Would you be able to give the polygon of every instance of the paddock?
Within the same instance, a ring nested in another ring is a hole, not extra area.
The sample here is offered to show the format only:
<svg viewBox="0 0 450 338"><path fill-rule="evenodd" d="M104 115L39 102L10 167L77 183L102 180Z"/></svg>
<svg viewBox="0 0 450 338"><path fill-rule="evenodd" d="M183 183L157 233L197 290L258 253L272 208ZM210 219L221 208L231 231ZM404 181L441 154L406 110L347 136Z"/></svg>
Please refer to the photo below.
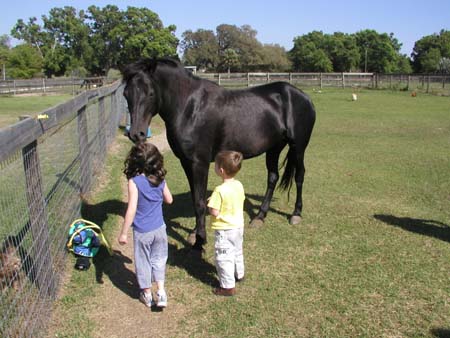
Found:
<svg viewBox="0 0 450 338"><path fill-rule="evenodd" d="M202 260L197 260L189 254L186 238L195 225L187 181L175 156L169 152L165 154L168 182L174 195L174 205L165 209L170 244L167 278L167 287L171 304L163 313L144 312L135 298L127 297L145 317L144 322L167 327L167 336L227 337L351 337L355 336L378 337L445 337L449 332L448 316L450 309L449 263L450 259L450 195L449 122L448 98L422 94L412 97L409 92L382 90L360 90L357 101L352 101L351 89L308 90L317 108L317 122L305 160L307 167L304 190L305 203L302 224L293 226L285 222L294 202L284 193L277 190L263 228L246 229L244 244L247 272L245 283L238 286L238 295L231 299L218 299L210 293L215 276L211 236ZM71 273L72 261L67 259L64 297L56 297L52 321L42 323L55 335L68 336L77 330L82 337L109 336L133 337L132 321L124 321L123 308L109 306L110 299L101 296L112 291L125 294L129 280L118 282L113 274L104 276L105 284L95 283L97 270L93 268L83 275ZM90 216L100 219L112 243L120 222L123 192L109 189L110 184L103 184L95 194ZM244 161L239 177L246 191L245 217L247 222L252 218L264 192L264 157ZM123 159L130 144L120 132L115 138L116 150L108 156L105 176L113 183L118 183ZM61 217L50 232L56 249L63 244L68 224ZM13 197L2 192L2 213L14 229L21 229L23 218L8 217L3 205ZM12 170L9 163L2 162L2 177L14 177L20 170ZM209 192L219 182L210 170ZM72 316L75 309L79 310L76 322L56 320ZM53 168L60 157L50 157L44 167ZM112 270L106 261L99 261L97 269ZM21 194L21 189L7 184L7 188ZM127 276L121 264L116 273ZM78 325L82 321L90 323L86 327ZM2 307L8 298L2 295Z"/></svg>

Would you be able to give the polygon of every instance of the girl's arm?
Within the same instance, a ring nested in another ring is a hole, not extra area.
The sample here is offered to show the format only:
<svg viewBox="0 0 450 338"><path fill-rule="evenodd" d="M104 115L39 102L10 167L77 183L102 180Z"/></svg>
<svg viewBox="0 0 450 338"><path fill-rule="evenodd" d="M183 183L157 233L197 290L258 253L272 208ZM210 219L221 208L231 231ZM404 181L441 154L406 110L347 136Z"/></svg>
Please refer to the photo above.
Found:
<svg viewBox="0 0 450 338"><path fill-rule="evenodd" d="M163 201L168 204L172 204L173 200L173 197L168 187L167 183L166 181L163 191Z"/></svg>
<svg viewBox="0 0 450 338"><path fill-rule="evenodd" d="M128 182L128 205L123 225L122 230L119 236L118 241L121 245L127 244L128 240L127 239L128 232L133 222L136 213L138 197L138 190L135 183L130 179Z"/></svg>

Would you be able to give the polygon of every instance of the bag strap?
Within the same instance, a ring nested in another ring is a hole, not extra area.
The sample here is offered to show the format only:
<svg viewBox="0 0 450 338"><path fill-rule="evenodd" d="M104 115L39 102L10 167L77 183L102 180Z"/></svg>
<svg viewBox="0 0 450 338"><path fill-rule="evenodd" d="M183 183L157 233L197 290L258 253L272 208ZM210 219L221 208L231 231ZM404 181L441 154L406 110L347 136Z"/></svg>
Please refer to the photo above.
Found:
<svg viewBox="0 0 450 338"><path fill-rule="evenodd" d="M91 229L99 236L101 241L107 249L109 254L112 256L113 254L111 247L104 235L102 230L99 226L94 223L87 220L81 219L76 219L70 226L70 227L74 226L76 223L81 222L85 223L86 225L79 228L74 231L69 239L67 243L67 246L68 250L74 252L72 243L75 236L79 234L82 231L86 229Z"/></svg>

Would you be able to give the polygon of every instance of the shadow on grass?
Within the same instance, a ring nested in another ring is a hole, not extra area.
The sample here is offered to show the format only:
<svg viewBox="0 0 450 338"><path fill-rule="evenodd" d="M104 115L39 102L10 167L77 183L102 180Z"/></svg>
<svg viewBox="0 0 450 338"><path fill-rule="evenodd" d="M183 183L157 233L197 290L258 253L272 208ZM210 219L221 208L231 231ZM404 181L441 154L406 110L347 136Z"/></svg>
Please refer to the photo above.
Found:
<svg viewBox="0 0 450 338"><path fill-rule="evenodd" d="M113 284L115 286L133 299L138 297L138 288L135 273L126 267L125 263L131 263L132 259L124 255L118 250L113 250L113 254L111 257L103 246L96 256L92 260L95 269L96 281L102 285L104 275L107 275ZM85 201L82 205L81 214L82 218L89 220L93 222L103 229L106 220L110 214L119 215L124 215L128 204L119 200L108 200L95 204L90 204Z"/></svg>
<svg viewBox="0 0 450 338"><path fill-rule="evenodd" d="M397 217L392 215L376 214L373 217L376 219L388 224L399 227L405 230L432 237L436 238L443 241L450 242L450 226L441 222L433 220L419 219L412 218L406 217Z"/></svg>
<svg viewBox="0 0 450 338"><path fill-rule="evenodd" d="M433 337L440 338L450 338L450 329L436 328L430 331Z"/></svg>
<svg viewBox="0 0 450 338"><path fill-rule="evenodd" d="M184 269L189 275L207 285L214 286L218 285L215 266L205 260L199 252L191 249L191 244L187 239L190 233L194 230L181 225L177 220L179 218L194 218L194 212L190 192L174 195L174 202L171 206L164 205L164 217L166 222L168 237L181 244L179 245L169 244L169 251L168 264ZM96 282L103 283L103 276L106 274L113 284L115 286L126 294L133 298L138 298L138 286L134 272L128 269L126 265L132 262L132 258L125 256L118 250L114 250L111 257L106 250L103 247L93 259L93 264L95 267ZM93 222L102 228L109 215L125 215L127 204L119 200L109 200L95 204L83 203L81 213L82 218L89 220ZM259 209L259 205L252 204L251 200L262 201L263 197L256 195L248 195L246 201L244 208L250 219L253 219ZM290 216L287 214L271 208L269 212L275 212L288 218ZM212 193L208 190L208 196Z"/></svg>

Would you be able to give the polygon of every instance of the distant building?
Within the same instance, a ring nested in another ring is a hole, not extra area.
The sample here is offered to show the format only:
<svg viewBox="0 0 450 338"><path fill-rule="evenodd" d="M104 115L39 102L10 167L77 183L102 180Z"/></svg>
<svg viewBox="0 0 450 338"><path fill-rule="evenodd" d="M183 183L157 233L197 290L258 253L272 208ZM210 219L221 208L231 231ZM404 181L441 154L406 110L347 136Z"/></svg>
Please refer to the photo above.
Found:
<svg viewBox="0 0 450 338"><path fill-rule="evenodd" d="M194 74L196 74L197 68L196 66L185 66L184 68L190 71Z"/></svg>

